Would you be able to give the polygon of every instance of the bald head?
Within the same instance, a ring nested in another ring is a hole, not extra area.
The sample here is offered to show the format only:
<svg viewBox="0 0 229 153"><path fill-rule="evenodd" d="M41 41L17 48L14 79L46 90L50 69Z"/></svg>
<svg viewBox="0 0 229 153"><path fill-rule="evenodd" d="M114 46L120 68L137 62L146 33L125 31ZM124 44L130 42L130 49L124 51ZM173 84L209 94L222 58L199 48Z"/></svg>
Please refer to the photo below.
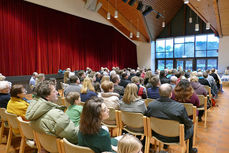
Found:
<svg viewBox="0 0 229 153"><path fill-rule="evenodd" d="M166 83L167 84L162 84L159 88L159 93L161 97L168 97L169 98L170 97L172 92L172 88L171 85Z"/></svg>

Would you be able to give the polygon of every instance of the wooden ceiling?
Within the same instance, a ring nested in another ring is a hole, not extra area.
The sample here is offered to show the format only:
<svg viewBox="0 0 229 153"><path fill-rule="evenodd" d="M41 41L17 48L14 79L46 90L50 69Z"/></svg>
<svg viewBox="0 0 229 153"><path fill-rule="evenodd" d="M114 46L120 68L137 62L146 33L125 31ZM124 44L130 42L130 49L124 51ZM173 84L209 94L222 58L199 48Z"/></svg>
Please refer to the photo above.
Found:
<svg viewBox="0 0 229 153"><path fill-rule="evenodd" d="M159 35L163 29L162 26L162 22L165 21L166 25L171 21L179 10L184 4L183 0L140 0L143 2L144 6L149 5L157 12L163 15L165 17L156 18L156 13L152 11L152 12L145 16L143 16L141 12L136 9L139 0L137 0L132 7L128 3L124 3L123 0L97 0L103 4L101 9L97 12L106 19L108 10L111 14L111 19L107 21L109 21L118 29L127 36L129 37L130 32L134 33L133 34L133 40L137 40L145 42L149 42L156 39ZM229 19L228 21L229 13L229 0L190 0L188 5L205 23L209 22L211 25L211 29L220 36L229 36ZM117 19L114 18L114 11L118 9L119 15ZM140 32L140 38L136 38L136 32Z"/></svg>

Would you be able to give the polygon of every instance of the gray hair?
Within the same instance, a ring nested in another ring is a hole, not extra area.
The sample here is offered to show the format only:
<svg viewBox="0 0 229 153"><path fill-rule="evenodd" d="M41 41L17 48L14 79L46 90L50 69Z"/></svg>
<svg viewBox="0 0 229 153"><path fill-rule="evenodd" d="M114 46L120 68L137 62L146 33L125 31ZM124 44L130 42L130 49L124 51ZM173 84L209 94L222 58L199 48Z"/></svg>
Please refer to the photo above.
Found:
<svg viewBox="0 0 229 153"><path fill-rule="evenodd" d="M161 97L168 97L169 98L171 94L173 89L171 85L167 83L163 84L159 87L159 93Z"/></svg>
<svg viewBox="0 0 229 153"><path fill-rule="evenodd" d="M12 83L8 81L0 81L0 91L5 89L9 87L11 88Z"/></svg>

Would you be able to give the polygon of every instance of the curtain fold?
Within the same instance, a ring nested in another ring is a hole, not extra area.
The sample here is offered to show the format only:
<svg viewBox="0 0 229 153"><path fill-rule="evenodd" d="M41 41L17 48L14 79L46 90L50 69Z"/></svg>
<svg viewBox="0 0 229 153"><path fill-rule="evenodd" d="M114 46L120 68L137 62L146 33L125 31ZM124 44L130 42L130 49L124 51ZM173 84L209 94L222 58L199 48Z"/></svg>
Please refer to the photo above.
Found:
<svg viewBox="0 0 229 153"><path fill-rule="evenodd" d="M85 69L86 67L90 67L94 70L99 70L101 66L110 68L113 66L118 66L122 68L126 67L137 68L137 60L136 45L130 41L112 27L67 14L20 0L0 0L0 73L7 76L26 75L31 75L35 70L39 73L52 74L57 73L59 69L65 69L69 67L73 70Z"/></svg>

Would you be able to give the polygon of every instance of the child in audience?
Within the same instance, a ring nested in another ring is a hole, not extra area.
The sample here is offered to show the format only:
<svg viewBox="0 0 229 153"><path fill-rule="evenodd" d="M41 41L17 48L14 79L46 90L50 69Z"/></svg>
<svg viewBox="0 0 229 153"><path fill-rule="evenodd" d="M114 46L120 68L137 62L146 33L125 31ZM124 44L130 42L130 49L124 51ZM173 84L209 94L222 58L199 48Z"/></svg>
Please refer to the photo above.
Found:
<svg viewBox="0 0 229 153"><path fill-rule="evenodd" d="M125 135L119 140L118 144L118 148L117 153L142 153L141 148L142 150L142 145L140 141L135 137L131 135L127 134Z"/></svg>
<svg viewBox="0 0 229 153"><path fill-rule="evenodd" d="M79 126L80 116L82 112L83 107L80 104L79 106L80 102L80 94L77 92L71 92L67 95L66 100L70 105L67 110L66 113L75 125L75 126Z"/></svg>

